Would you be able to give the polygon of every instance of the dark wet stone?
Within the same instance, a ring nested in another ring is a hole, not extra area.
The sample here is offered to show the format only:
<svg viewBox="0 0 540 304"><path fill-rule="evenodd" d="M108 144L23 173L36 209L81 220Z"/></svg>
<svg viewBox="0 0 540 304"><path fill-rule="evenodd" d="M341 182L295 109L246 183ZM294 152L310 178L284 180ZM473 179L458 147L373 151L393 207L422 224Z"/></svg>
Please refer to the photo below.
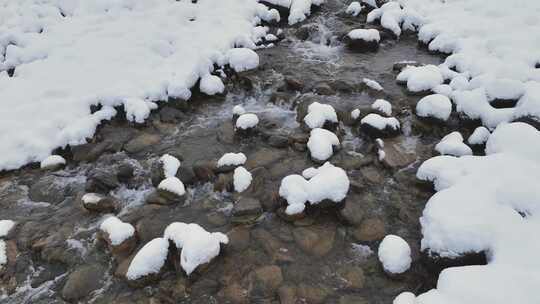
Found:
<svg viewBox="0 0 540 304"><path fill-rule="evenodd" d="M364 217L365 213L364 209L367 207L362 204L362 200L357 196L349 196L344 203L344 206L339 212L340 217L347 223L351 225L359 225L362 221Z"/></svg>
<svg viewBox="0 0 540 304"><path fill-rule="evenodd" d="M227 224L227 219L223 213L217 212L211 212L206 215L207 220L212 226L217 227L223 226L223 225Z"/></svg>
<svg viewBox="0 0 540 304"><path fill-rule="evenodd" d="M295 78L290 77L286 77L285 80L286 85L289 90L296 91L302 91L304 87L304 83L300 80Z"/></svg>
<svg viewBox="0 0 540 304"><path fill-rule="evenodd" d="M329 287L323 286L317 286L309 285L304 283L300 283L297 288L297 293L298 297L305 300L305 302L312 304L320 304L325 303L326 298L332 293Z"/></svg>
<svg viewBox="0 0 540 304"><path fill-rule="evenodd" d="M316 94L321 95L333 95L337 92L327 83L318 83L313 89Z"/></svg>
<svg viewBox="0 0 540 304"><path fill-rule="evenodd" d="M151 147L159 143L161 139L159 135L155 134L144 133L140 135L127 142L124 147L124 150L128 152L129 153L138 153Z"/></svg>
<svg viewBox="0 0 540 304"><path fill-rule="evenodd" d="M130 255L136 247L137 243L137 239L136 234L128 238L121 243L116 245L113 245L107 232L101 231L98 233L98 237L106 243L109 250L116 258L121 257L125 257Z"/></svg>
<svg viewBox="0 0 540 304"><path fill-rule="evenodd" d="M220 125L217 131L217 137L218 141L226 144L230 144L234 143L234 141L235 135L233 122L229 121L227 121Z"/></svg>
<svg viewBox="0 0 540 304"><path fill-rule="evenodd" d="M249 303L249 301L248 294L249 294L248 290L242 287L239 283L235 282L231 283L233 284L229 284L220 291L219 294L222 297L228 302L230 302L234 304L245 304Z"/></svg>
<svg viewBox="0 0 540 304"><path fill-rule="evenodd" d="M266 266L260 267L254 270L251 274L253 281L254 285L251 293L255 295L263 295L270 296L274 294L283 281L283 277L282 273L281 268L275 265Z"/></svg>
<svg viewBox="0 0 540 304"><path fill-rule="evenodd" d="M187 297L187 293L186 280L183 278L178 278L175 276L170 276L160 281L158 287L158 291L156 295L160 302L161 303L175 303Z"/></svg>
<svg viewBox="0 0 540 304"><path fill-rule="evenodd" d="M119 181L116 174L113 170L99 169L95 169L89 172L86 184L86 191L89 192L103 193L105 194L119 186Z"/></svg>
<svg viewBox="0 0 540 304"><path fill-rule="evenodd" d="M215 178L215 174L213 170L215 168L215 164L214 162L204 161L199 161L193 165L192 169L195 176L196 181L204 183L212 180Z"/></svg>
<svg viewBox="0 0 540 304"><path fill-rule="evenodd" d="M197 281L191 286L191 295L197 297L206 294L214 294L218 291L219 287L219 283L217 281L210 279L202 278Z"/></svg>
<svg viewBox="0 0 540 304"><path fill-rule="evenodd" d="M239 252L243 251L244 250L249 247L250 241L250 232L248 228L241 226L239 226L232 229L232 230L227 233L227 235L229 239L229 243L227 247L234 251Z"/></svg>
<svg viewBox="0 0 540 304"><path fill-rule="evenodd" d="M134 175L134 166L128 163L123 163L118 166L117 173L117 178L120 182L125 183L129 182L129 181Z"/></svg>
<svg viewBox="0 0 540 304"><path fill-rule="evenodd" d="M162 236L165 229L168 225L170 223L165 221L165 220L158 217L150 217L146 218L143 218L136 223L135 227L141 244L145 244L155 238Z"/></svg>
<svg viewBox="0 0 540 304"><path fill-rule="evenodd" d="M343 280L344 285L344 289L351 290L355 290L362 289L365 284L365 277L364 272L361 267L356 266L352 266L348 265L348 266L342 268L338 270L339 275Z"/></svg>
<svg viewBox="0 0 540 304"><path fill-rule="evenodd" d="M329 226L327 227L303 227L297 228L293 230L294 239L301 249L307 253L313 255L320 257L324 256L329 253L332 248L333 248L336 230L334 226Z"/></svg>
<svg viewBox="0 0 540 304"><path fill-rule="evenodd" d="M273 135L269 137L267 143L271 146L277 148L286 148L288 145L288 138L284 136L278 135Z"/></svg>
<svg viewBox="0 0 540 304"><path fill-rule="evenodd" d="M233 222L242 223L249 222L253 221L259 217L263 212L260 201L256 199L248 197L242 197L239 201L235 203L232 212L233 217L232 220Z"/></svg>
<svg viewBox="0 0 540 304"><path fill-rule="evenodd" d="M251 154L247 157L248 159L246 163L246 167L249 168L266 167L276 162L282 158L286 156L286 151L281 150L277 149L262 148Z"/></svg>
<svg viewBox="0 0 540 304"><path fill-rule="evenodd" d="M339 304L369 304L369 301L364 297L360 295L348 294L350 295L345 295L341 296L339 300Z"/></svg>
<svg viewBox="0 0 540 304"><path fill-rule="evenodd" d="M178 170L176 176L176 177L180 179L184 185L190 185L194 184L196 179L193 171L192 168L188 167L183 167L181 166Z"/></svg>
<svg viewBox="0 0 540 304"><path fill-rule="evenodd" d="M364 242L381 240L386 235L386 231L384 222L380 219L376 218L371 218L363 221L359 227L355 229L353 233L355 238L359 241L363 241Z"/></svg>
<svg viewBox="0 0 540 304"><path fill-rule="evenodd" d="M383 129L382 130L374 127L366 123L362 123L360 127L361 131L363 132L372 138L388 138L397 136L401 133L401 129L399 128L395 129L389 126L387 126Z"/></svg>
<svg viewBox="0 0 540 304"><path fill-rule="evenodd" d="M81 267L77 269L69 275L65 284L62 290L62 297L69 301L77 301L82 299L89 295L93 291L100 288L101 282L100 282L103 276L103 270L100 266L96 265L87 265Z"/></svg>
<svg viewBox="0 0 540 304"><path fill-rule="evenodd" d="M416 161L416 155L405 150L400 144L402 142L406 139L402 137L385 140L383 149L385 153L385 156L381 163L387 167L393 169L400 169L408 166Z"/></svg>
<svg viewBox="0 0 540 304"><path fill-rule="evenodd" d="M348 48L356 52L373 52L378 50L379 46L379 42L377 41L368 41L361 39L354 39L350 38L347 34L347 36L345 36L343 40L345 44L346 44Z"/></svg>
<svg viewBox="0 0 540 304"><path fill-rule="evenodd" d="M101 196L101 198L95 203L84 203L81 198L81 203L84 208L89 211L96 212L108 213L112 213L116 211L120 205L114 197L108 196Z"/></svg>
<svg viewBox="0 0 540 304"><path fill-rule="evenodd" d="M184 120L187 116L181 111L175 108L167 106L164 106L159 112L160 119L162 122L169 123L177 123L180 121Z"/></svg>
<svg viewBox="0 0 540 304"><path fill-rule="evenodd" d="M57 178L51 175L48 175L43 177L37 182L30 186L28 195L31 200L37 202L45 202L53 204L57 204L63 201L67 195L70 189L68 185L64 185L58 182L57 183Z"/></svg>
<svg viewBox="0 0 540 304"><path fill-rule="evenodd" d="M232 172L227 174L219 174L214 184L214 191L220 192L223 191L231 192L234 190L233 183L233 176Z"/></svg>
<svg viewBox="0 0 540 304"><path fill-rule="evenodd" d="M165 205L179 204L183 203L186 197L185 194L181 196L180 196L175 193L162 189L158 189L150 193L146 199L146 203L150 204Z"/></svg>
<svg viewBox="0 0 540 304"><path fill-rule="evenodd" d="M381 171L381 169L379 169L373 166L369 166L362 168L360 171L364 180L365 181L372 184L377 185L381 184L384 180L384 177Z"/></svg>
<svg viewBox="0 0 540 304"><path fill-rule="evenodd" d="M292 286L284 285L279 288L278 292L280 304L296 304L297 302L296 292L296 288Z"/></svg>

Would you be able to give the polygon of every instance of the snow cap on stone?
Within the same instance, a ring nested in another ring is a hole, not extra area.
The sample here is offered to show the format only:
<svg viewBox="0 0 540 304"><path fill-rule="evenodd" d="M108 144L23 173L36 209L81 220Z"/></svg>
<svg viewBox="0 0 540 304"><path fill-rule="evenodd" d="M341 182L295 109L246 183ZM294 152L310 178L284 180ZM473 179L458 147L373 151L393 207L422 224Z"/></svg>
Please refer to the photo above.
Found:
<svg viewBox="0 0 540 304"><path fill-rule="evenodd" d="M334 133L327 130L319 128L316 128L311 130L309 139L307 143L307 146L310 152L311 157L316 160L320 161L324 161L330 158L333 154L333 148L339 146L340 144L338 137Z"/></svg>
<svg viewBox="0 0 540 304"><path fill-rule="evenodd" d="M308 114L304 117L304 121L308 127L312 129L315 128L322 128L326 122L337 123L338 119L337 114L335 110L331 105L318 103L319 102L314 102L308 106Z"/></svg>
<svg viewBox="0 0 540 304"><path fill-rule="evenodd" d="M400 237L395 235L387 235L382 241L379 246L378 252L378 256L379 260L382 263L384 270L392 274L401 274L409 269L412 261L411 256L411 251L410 247L407 242Z"/></svg>

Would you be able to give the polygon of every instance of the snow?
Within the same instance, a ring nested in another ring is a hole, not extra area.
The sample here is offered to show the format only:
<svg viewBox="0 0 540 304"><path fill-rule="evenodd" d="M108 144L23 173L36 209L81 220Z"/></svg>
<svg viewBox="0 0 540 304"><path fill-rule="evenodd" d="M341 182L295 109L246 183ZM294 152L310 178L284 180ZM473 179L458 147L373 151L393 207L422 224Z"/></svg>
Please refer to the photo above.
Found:
<svg viewBox="0 0 540 304"><path fill-rule="evenodd" d="M353 40L362 40L368 42L374 41L375 42L379 42L380 40L380 35L378 30L374 29L354 29L347 34L347 36Z"/></svg>
<svg viewBox="0 0 540 304"><path fill-rule="evenodd" d="M234 171L233 178L233 182L235 191L240 192L242 192L246 190L250 185L252 181L252 174L243 167L237 167Z"/></svg>
<svg viewBox="0 0 540 304"><path fill-rule="evenodd" d="M384 146L384 141L380 138L376 138L375 141L377 145L380 149L384 148L385 144Z"/></svg>
<svg viewBox="0 0 540 304"><path fill-rule="evenodd" d="M326 122L337 123L338 119L337 114L335 110L331 105L318 103L319 102L314 102L308 106L308 114L304 117L304 121L308 127L312 129L317 128L322 128Z"/></svg>
<svg viewBox="0 0 540 304"><path fill-rule="evenodd" d="M451 86L446 84L442 84L437 86L432 89L433 93L440 94L449 97L452 95L453 91L452 87L449 87Z"/></svg>
<svg viewBox="0 0 540 304"><path fill-rule="evenodd" d="M384 89L377 81L366 78L363 78L363 83L367 85L366 86L374 90L379 91L383 91Z"/></svg>
<svg viewBox="0 0 540 304"><path fill-rule="evenodd" d="M228 51L227 55L226 55L229 66L237 72L241 72L256 68L259 64L259 56L253 50L246 48L236 48Z"/></svg>
<svg viewBox="0 0 540 304"><path fill-rule="evenodd" d="M378 252L378 256L379 260L382 263L384 270L392 274L399 274L403 273L409 269L412 261L411 255L411 251L410 247L407 242L400 237L395 235L387 235L382 241L379 246Z"/></svg>
<svg viewBox="0 0 540 304"><path fill-rule="evenodd" d="M7 246L5 242L5 241L0 239L0 270L3 268L1 267L7 264Z"/></svg>
<svg viewBox="0 0 540 304"><path fill-rule="evenodd" d="M228 244L229 240L225 234L218 232L210 233L197 224L193 223L189 224L178 222L176 222L171 224L165 229L164 236L167 240L173 241L178 249L181 249L180 264L188 276L200 265L208 263L215 257L219 255L221 244Z"/></svg>
<svg viewBox="0 0 540 304"><path fill-rule="evenodd" d="M394 33L395 36L399 37L402 32L402 28L409 30L414 30L419 23L421 23L421 19L414 11L410 11L406 9L402 9L399 3L391 1L382 5L381 7L373 10L368 14L366 19L368 23L372 23L379 20L382 27L389 30Z"/></svg>
<svg viewBox="0 0 540 304"><path fill-rule="evenodd" d="M326 0L291 0L290 13L288 18L289 26L305 20L311 13L311 5L319 6Z"/></svg>
<svg viewBox="0 0 540 304"><path fill-rule="evenodd" d="M185 189L184 185L181 180L174 176L170 176L172 177L168 177L160 182L158 186L158 189L167 191L175 194L179 196L183 196L185 193Z"/></svg>
<svg viewBox="0 0 540 304"><path fill-rule="evenodd" d="M288 205L285 212L289 215L301 213L304 211L307 201L312 205L316 205L324 200L329 200L338 203L344 200L348 192L350 183L345 171L338 167L333 166L330 162L327 162L319 168L312 168L304 171L305 176L297 175L289 175L282 180L279 190L279 195L287 201Z"/></svg>
<svg viewBox="0 0 540 304"><path fill-rule="evenodd" d="M397 296L393 301L392 304L416 304L416 298L414 294L410 292L403 292Z"/></svg>
<svg viewBox="0 0 540 304"><path fill-rule="evenodd" d="M215 75L207 74L201 78L200 85L200 91L208 95L213 95L223 93L225 89L225 87L221 79Z"/></svg>
<svg viewBox="0 0 540 304"><path fill-rule="evenodd" d="M165 264L168 255L169 243L168 239L164 238L155 238L143 246L137 253L131 262L128 269L126 276L130 280L136 280L145 276L153 274L158 274Z"/></svg>
<svg viewBox="0 0 540 304"><path fill-rule="evenodd" d="M386 152L382 149L378 149L377 153L378 157L379 162L380 161L383 161L384 160L386 156Z"/></svg>
<svg viewBox="0 0 540 304"><path fill-rule="evenodd" d="M468 139L468 143L472 145L480 145L486 143L489 138L491 134L488 129L482 126L476 128Z"/></svg>
<svg viewBox="0 0 540 304"><path fill-rule="evenodd" d="M359 109L355 109L351 111L351 118L355 120L359 118L361 113L361 111Z"/></svg>
<svg viewBox="0 0 540 304"><path fill-rule="evenodd" d="M106 219L102 222L100 226L100 230L107 233L112 245L116 246L122 244L126 240L134 236L135 230L131 224L123 222L116 217L112 216Z"/></svg>
<svg viewBox="0 0 540 304"><path fill-rule="evenodd" d="M367 115L361 120L361 124L366 124L371 126L377 129L382 130L387 129L385 128L390 128L394 130L398 130L400 128L400 124L398 120L394 117L384 117L378 114L374 113L371 113Z"/></svg>
<svg viewBox="0 0 540 304"><path fill-rule="evenodd" d="M423 97L417 104L416 107L416 114L421 117L431 117L439 119L445 121L450 117L452 109L452 104L450 100L447 96L439 94L434 94Z"/></svg>
<svg viewBox="0 0 540 304"><path fill-rule="evenodd" d="M86 205L88 204L92 204L92 205L96 204L101 200L103 199L103 196L97 193L86 193L81 197L81 201Z"/></svg>
<svg viewBox="0 0 540 304"><path fill-rule="evenodd" d="M277 41L278 39L278 37L273 34L268 34L265 36L265 40L270 42L273 41Z"/></svg>
<svg viewBox="0 0 540 304"><path fill-rule="evenodd" d="M28 163L43 161L55 148L86 143L86 138L91 138L99 124L117 114L115 106L123 106L129 120L141 123L156 106L154 102L177 98L188 99L191 95L190 88L194 86L199 78L207 76L213 71L215 65L229 65L237 71L257 67L259 58L251 49L256 47L254 28L259 21L275 18L275 13L256 1L248 0L215 1L201 0L194 3L190 1L155 0L139 1L128 0L97 1L22 0L18 1L3 1L0 28L0 94L2 105L0 112L0 155L0 170L16 169ZM91 114L90 105L102 105L99 111ZM15 67L14 77L8 77L6 70Z"/></svg>
<svg viewBox="0 0 540 304"><path fill-rule="evenodd" d="M42 160L39 167L42 169L54 167L60 165L65 165L66 163L66 161L62 156L58 155L51 155Z"/></svg>
<svg viewBox="0 0 540 304"><path fill-rule="evenodd" d="M244 114L240 115L236 122L236 128L244 130L250 129L256 127L259 122L259 120L256 114L250 113L246 113L248 114Z"/></svg>
<svg viewBox="0 0 540 304"><path fill-rule="evenodd" d="M431 90L436 87L444 83L444 79L441 71L438 66L432 65L428 65L424 66L417 67L413 66L407 66L403 71L398 74L397 79L398 81L403 82L407 84L407 89L412 92L421 92Z"/></svg>
<svg viewBox="0 0 540 304"><path fill-rule="evenodd" d="M362 0L362 3L364 3L368 5L373 8L378 8L378 6L376 2L376 0Z"/></svg>
<svg viewBox="0 0 540 304"><path fill-rule="evenodd" d="M175 157L168 154L164 154L160 159L161 164L162 163L163 167L164 175L167 179L167 177L172 177L176 176L178 170L181 165L181 162Z"/></svg>
<svg viewBox="0 0 540 304"><path fill-rule="evenodd" d="M392 112L392 105L386 100L382 99L378 99L371 105L371 109L376 110L388 116L391 116Z"/></svg>
<svg viewBox="0 0 540 304"><path fill-rule="evenodd" d="M442 155L462 156L467 155L473 155L471 148L466 145L463 140L462 134L456 131L449 134L442 138L440 142L435 146L435 150Z"/></svg>
<svg viewBox="0 0 540 304"><path fill-rule="evenodd" d="M360 2L354 1L350 3L346 10L346 13L355 17L359 15L362 9Z"/></svg>
<svg viewBox="0 0 540 304"><path fill-rule="evenodd" d="M218 160L217 165L218 168L226 166L237 166L245 164L247 160L247 158L244 153L226 153Z"/></svg>
<svg viewBox="0 0 540 304"><path fill-rule="evenodd" d="M11 220L0 220L0 238L6 237L9 233L11 229L15 226L15 222Z"/></svg>
<svg viewBox="0 0 540 304"><path fill-rule="evenodd" d="M540 132L529 125L522 123L501 124L491 135L486 145L486 156L469 156L458 158L446 156L435 157L423 163L416 174L419 179L433 181L437 192L427 203L420 221L423 233L421 248L431 253L445 257L454 258L466 253L487 251L488 265L469 266L448 268L440 274L437 288L419 296L418 303L448 303L455 299L462 299L459 303L537 303L539 299L535 287L540 285L539 265L536 253L540 248L540 242L536 236L540 223L538 216L540 191L537 184L540 179Z"/></svg>
<svg viewBox="0 0 540 304"><path fill-rule="evenodd" d="M237 106L234 106L232 111L233 113L233 115L238 115L238 116L242 115L246 113L245 109L240 105L235 105Z"/></svg>
<svg viewBox="0 0 540 304"><path fill-rule="evenodd" d="M321 161L325 161L330 158L333 154L333 148L339 146L340 142L337 136L333 133L325 129L317 128L311 130L309 139L307 143L307 146L310 152L311 157L316 160Z"/></svg>

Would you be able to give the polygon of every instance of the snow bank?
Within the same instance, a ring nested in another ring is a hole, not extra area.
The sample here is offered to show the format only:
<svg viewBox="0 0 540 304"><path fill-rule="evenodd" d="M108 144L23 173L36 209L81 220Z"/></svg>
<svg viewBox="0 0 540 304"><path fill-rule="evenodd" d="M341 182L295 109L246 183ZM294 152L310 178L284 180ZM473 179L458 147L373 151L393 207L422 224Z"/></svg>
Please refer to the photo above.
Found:
<svg viewBox="0 0 540 304"><path fill-rule="evenodd" d="M422 98L416 105L416 114L421 117L431 117L439 119L445 121L450 117L452 109L452 104L450 100L447 96L439 94L433 94Z"/></svg>
<svg viewBox="0 0 540 304"><path fill-rule="evenodd" d="M355 17L359 15L362 9L360 2L354 1L350 3L346 10L346 13Z"/></svg>
<svg viewBox="0 0 540 304"><path fill-rule="evenodd" d="M468 139L468 143L474 145L478 145L485 144L489 138L491 134L488 129L482 126L476 128Z"/></svg>
<svg viewBox="0 0 540 304"><path fill-rule="evenodd" d="M43 169L54 167L67 164L66 163L66 161L62 156L58 155L51 155L42 160L40 164L40 168Z"/></svg>
<svg viewBox="0 0 540 304"><path fill-rule="evenodd" d="M0 220L0 238L3 238L7 236L11 230L15 225L15 222L11 220Z"/></svg>
<svg viewBox="0 0 540 304"><path fill-rule="evenodd" d="M309 139L307 143L307 146L310 152L311 157L316 160L320 161L324 161L330 158L333 154L333 148L339 146L340 142L337 136L333 133L325 129L317 128L311 130Z"/></svg>
<svg viewBox="0 0 540 304"><path fill-rule="evenodd" d="M116 115L115 106L123 106L130 120L142 122L157 105L153 102L175 98L188 99L191 95L190 90L202 76L202 91L216 92L221 90L216 78L210 77L214 64L223 65L228 64L237 71L257 67L258 55L249 49L255 47L254 26L260 21L275 17L266 7L256 1L248 0L213 1L209 0L191 1L154 0L140 1L125 0L107 1L89 1L25 0L21 1L3 1L0 20L0 98L2 102L0 113L0 155L0 170L14 169L31 162L44 160L57 147L82 144L93 135L98 125ZM102 104L101 110L91 113L90 105ZM6 70L15 68L14 77L8 77ZM234 45L242 48L230 50Z"/></svg>
<svg viewBox="0 0 540 304"><path fill-rule="evenodd" d="M136 280L148 275L157 274L159 273L165 264L167 258L169 246L168 238L155 238L143 246L137 253L131 262L128 269L126 276L129 280Z"/></svg>
<svg viewBox="0 0 540 304"><path fill-rule="evenodd" d="M304 176L298 175L289 175L282 180L279 191L279 195L287 201L288 205L286 209L286 213L291 215L300 213L304 211L306 202L315 205L325 200L329 200L338 203L344 200L348 192L350 183L345 171L343 169L334 166L327 161L324 165L318 168L309 168L304 171Z"/></svg>
<svg viewBox="0 0 540 304"><path fill-rule="evenodd" d="M382 99L377 99L371 106L372 109L380 112L388 116L391 116L392 112L392 107L391 103L386 100Z"/></svg>
<svg viewBox="0 0 540 304"><path fill-rule="evenodd" d="M175 177L178 170L181 165L181 162L175 157L168 154L164 154L160 159L161 164L162 163L163 167L164 175L167 179L167 177Z"/></svg>
<svg viewBox="0 0 540 304"><path fill-rule="evenodd" d="M540 132L529 125L522 123L501 124L491 135L486 145L486 156L467 156L458 158L447 156L438 156L423 163L416 174L419 179L433 181L437 192L427 203L420 221L423 234L421 245L422 250L445 257L454 258L467 253L487 252L488 265L456 267L445 269L439 276L437 288L419 296L416 303L428 304L437 303L489 304L498 303L517 303L534 304L540 300L537 289L540 284L540 266L537 255L540 249L540 241L537 236L540 226L540 189L538 185L540 178Z"/></svg>
<svg viewBox="0 0 540 304"><path fill-rule="evenodd" d="M458 156L471 155L473 154L471 148L466 145L463 141L464 140L461 134L457 131L449 134L442 138L440 142L435 146L435 150L442 155L447 155Z"/></svg>
<svg viewBox="0 0 540 304"><path fill-rule="evenodd" d="M112 216L102 222L100 226L100 230L107 233L112 245L115 246L122 244L126 240L134 236L135 230L133 226L128 223L124 223L116 217Z"/></svg>
<svg viewBox="0 0 540 304"><path fill-rule="evenodd" d="M250 186L252 179L252 174L243 167L237 167L234 171L233 178L233 182L235 191L239 192L243 192L244 191Z"/></svg>
<svg viewBox="0 0 540 304"><path fill-rule="evenodd" d="M226 166L237 166L245 164L247 160L247 158L244 153L226 153L218 160L217 165L218 168Z"/></svg>
<svg viewBox="0 0 540 304"><path fill-rule="evenodd" d="M259 120L256 114L248 113L240 115L236 122L236 128L243 130L246 130L254 128L258 125L259 121Z"/></svg>
<svg viewBox="0 0 540 304"><path fill-rule="evenodd" d="M384 117L378 114L372 113L367 115L361 120L361 124L366 124L379 130L384 130L388 128L390 129L397 130L400 128L400 124L398 120L394 117Z"/></svg>
<svg viewBox="0 0 540 304"><path fill-rule="evenodd" d="M387 235L382 241L379 246L378 252L378 256L379 260L382 264L386 272L393 274L401 274L409 269L412 261L411 255L411 251L410 247L407 242L398 236L392 235Z"/></svg>
<svg viewBox="0 0 540 304"><path fill-rule="evenodd" d="M167 191L175 194L179 196L183 196L185 193L185 189L184 185L181 180L174 176L170 176L172 177L168 177L159 183L158 188L158 189Z"/></svg>
<svg viewBox="0 0 540 304"><path fill-rule="evenodd" d="M178 222L176 222L169 225L164 232L164 238L174 242L177 248L181 249L180 264L188 276L200 265L208 263L215 257L219 255L221 244L228 244L228 238L225 234L218 232L210 233L196 223L189 224Z"/></svg>
<svg viewBox="0 0 540 304"><path fill-rule="evenodd" d="M326 122L337 123L338 119L337 114L335 110L331 105L325 104L321 104L317 102L314 102L308 106L308 114L304 117L304 121L308 127L312 129L317 128L322 128Z"/></svg>

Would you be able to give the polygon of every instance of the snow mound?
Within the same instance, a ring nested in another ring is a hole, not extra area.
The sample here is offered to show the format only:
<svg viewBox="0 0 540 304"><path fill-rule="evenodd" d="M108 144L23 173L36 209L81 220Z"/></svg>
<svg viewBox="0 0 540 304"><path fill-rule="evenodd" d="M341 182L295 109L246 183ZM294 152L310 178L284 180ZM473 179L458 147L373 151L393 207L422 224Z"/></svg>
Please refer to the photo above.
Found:
<svg viewBox="0 0 540 304"><path fill-rule="evenodd" d="M100 226L100 230L107 233L112 245L116 246L122 244L126 240L133 236L134 236L135 230L131 224L123 222L116 217L112 216L106 219L102 222Z"/></svg>
<svg viewBox="0 0 540 304"><path fill-rule="evenodd" d="M307 146L310 152L311 157L316 160L320 161L324 161L330 158L333 154L333 148L339 146L340 142L337 136L333 133L325 129L317 128L311 130L309 139L307 143Z"/></svg>
<svg viewBox="0 0 540 304"><path fill-rule="evenodd" d="M304 171L305 176L297 175L289 175L282 180L279 191L279 195L287 201L288 205L285 212L289 215L301 213L304 211L307 201L313 206L325 200L329 200L338 203L344 200L348 192L350 183L345 171L338 167L333 166L330 162L326 162L324 165L318 168L309 168Z"/></svg>
<svg viewBox="0 0 540 304"><path fill-rule="evenodd" d="M304 121L308 127L312 129L317 128L322 128L326 122L337 123L338 119L337 114L335 110L331 105L325 104L321 104L317 102L314 102L308 106L308 114L304 117Z"/></svg>
<svg viewBox="0 0 540 304"><path fill-rule="evenodd" d="M447 96L440 94L433 94L422 98L416 105L416 114L421 117L431 117L439 119L445 121L450 117L452 109L452 104L450 100Z"/></svg>
<svg viewBox="0 0 540 304"><path fill-rule="evenodd" d="M409 269L412 261L411 255L411 251L410 247L406 241L399 236L391 235L387 235L382 241L379 246L378 252L378 256L379 260L382 264L384 269L389 273L394 274L399 274L403 273Z"/></svg>
<svg viewBox="0 0 540 304"><path fill-rule="evenodd" d="M235 105L237 106L234 106L232 111L233 113L233 115L238 115L238 116L242 115L246 113L245 109L240 105Z"/></svg>
<svg viewBox="0 0 540 304"><path fill-rule="evenodd" d="M400 129L400 124L398 120L394 117L384 117L378 114L372 113L367 115L361 120L361 124L365 124L375 128L379 130L384 130L388 128L393 130L397 130Z"/></svg>
<svg viewBox="0 0 540 304"><path fill-rule="evenodd" d="M217 80L208 76L214 69L214 65L229 65L238 71L256 67L258 63L258 55L249 49L256 48L256 37L253 33L255 26L262 20L268 21L275 16L264 5L251 0L209 1L166 1L158 0L136 1L130 0L92 1L25 0L23 1L3 1L0 29L0 98L3 104L0 113L0 155L0 170L16 169L30 162L40 162L50 155L54 148L83 144L92 136L101 122L117 115L116 106L123 106L129 120L142 123L157 106L154 102L177 98L188 99L191 95L190 89L204 76L203 85L210 80L215 91ZM101 105L100 109L92 114L90 105ZM14 77L9 77L7 71L14 68ZM242 48L231 49L234 45Z"/></svg>
<svg viewBox="0 0 540 304"><path fill-rule="evenodd" d="M346 13L355 17L359 15L362 9L360 2L354 1L350 3L346 10Z"/></svg>
<svg viewBox="0 0 540 304"><path fill-rule="evenodd" d="M540 189L538 185L540 178L540 132L528 124L520 123L512 123L499 125L489 138L486 147L486 156L467 156L458 158L447 156L438 156L423 163L416 174L419 179L433 181L437 192L427 203L420 220L423 234L421 248L431 254L436 254L443 257L455 258L468 253L486 252L488 264L448 268L441 272L438 281L437 288L419 296L416 302L425 304L438 303L453 303L457 301L464 304L493 303L519 303L534 304L540 300L536 288L540 283L540 265L536 254L540 249L540 241L537 236L540 226Z"/></svg>
<svg viewBox="0 0 540 304"><path fill-rule="evenodd" d="M244 191L250 186L252 179L252 174L243 167L237 167L234 171L233 178L233 182L235 191L239 192L243 192Z"/></svg>
<svg viewBox="0 0 540 304"><path fill-rule="evenodd" d="M460 132L455 131L449 134L442 138L440 142L435 146L435 150L442 155L462 156L467 155L473 155L471 148L466 145L463 141L464 140Z"/></svg>
<svg viewBox="0 0 540 304"><path fill-rule="evenodd" d="M0 238L3 238L7 236L11 230L15 225L15 222L11 220L0 220Z"/></svg>
<svg viewBox="0 0 540 304"><path fill-rule="evenodd" d="M185 189L184 185L181 180L174 176L170 176L172 177L168 177L159 183L158 188L158 189L167 191L175 194L179 196L183 196L185 193Z"/></svg>
<svg viewBox="0 0 540 304"><path fill-rule="evenodd" d="M245 164L247 160L247 158L244 153L226 153L218 160L217 165L218 168L226 166L237 166Z"/></svg>
<svg viewBox="0 0 540 304"><path fill-rule="evenodd" d="M220 94L224 92L225 88L225 86L220 78L214 75L208 74L201 78L200 85L200 91L205 94L210 95Z"/></svg>
<svg viewBox="0 0 540 304"><path fill-rule="evenodd" d="M246 130L254 128L258 125L259 121L259 120L256 114L250 113L246 113L248 114L244 114L240 115L236 122L236 128L243 130Z"/></svg>
<svg viewBox="0 0 540 304"><path fill-rule="evenodd" d="M229 240L225 234L218 232L210 233L197 224L193 223L189 224L178 222L176 222L169 225L165 230L164 235L165 239L175 242L176 248L181 249L180 264L188 276L200 265L208 263L215 257L219 255L221 244L228 244Z"/></svg>
<svg viewBox="0 0 540 304"><path fill-rule="evenodd" d="M61 165L65 165L66 163L66 161L62 156L58 155L51 155L42 160L40 164L40 168L43 169L54 167Z"/></svg>
<svg viewBox="0 0 540 304"><path fill-rule="evenodd" d="M468 139L468 143L472 145L479 145L484 144L488 141L489 137L491 134L488 129L482 126L480 126L475 129Z"/></svg>
<svg viewBox="0 0 540 304"><path fill-rule="evenodd" d="M168 154L164 154L160 159L161 164L162 163L163 167L164 175L167 179L167 177L172 177L176 176L178 170L181 165L181 162L175 157Z"/></svg>
<svg viewBox="0 0 540 304"><path fill-rule="evenodd" d="M369 42L379 42L380 40L380 35L378 30L374 29L354 29L347 34L348 37L354 40L361 40Z"/></svg>
<svg viewBox="0 0 540 304"><path fill-rule="evenodd" d="M428 91L444 83L443 75L441 71L438 66L432 65L427 65L418 67L414 66L407 66L403 71L398 74L397 79L400 82L406 83L408 90L412 92L419 92Z"/></svg>
<svg viewBox="0 0 540 304"><path fill-rule="evenodd" d="M363 78L363 83L368 87L374 90L378 91L382 91L385 89L376 81L371 79L365 78Z"/></svg>
<svg viewBox="0 0 540 304"><path fill-rule="evenodd" d="M380 112L388 116L391 116L392 112L392 107L391 103L386 100L382 99L377 99L371 106L372 109Z"/></svg>
<svg viewBox="0 0 540 304"><path fill-rule="evenodd" d="M168 255L169 243L168 239L164 238L155 238L143 246L137 253L131 262L128 269L126 276L129 280L136 280L148 275L157 274L159 273L165 264Z"/></svg>

